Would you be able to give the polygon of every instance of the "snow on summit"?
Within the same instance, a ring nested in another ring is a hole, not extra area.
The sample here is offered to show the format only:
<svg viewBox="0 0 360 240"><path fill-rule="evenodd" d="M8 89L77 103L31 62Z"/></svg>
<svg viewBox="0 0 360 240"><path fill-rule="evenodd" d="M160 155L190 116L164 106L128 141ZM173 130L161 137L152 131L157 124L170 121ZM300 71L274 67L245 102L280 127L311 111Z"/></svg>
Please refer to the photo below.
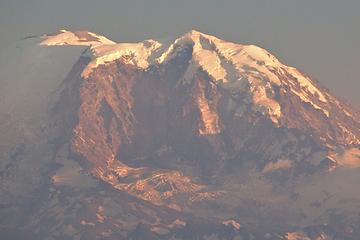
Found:
<svg viewBox="0 0 360 240"><path fill-rule="evenodd" d="M83 31L73 32L61 30L58 34L44 37L41 45L50 46L63 45L88 46L90 50L85 53L90 54L91 60L82 73L82 78L89 78L94 69L101 65L121 59L125 63L134 65L141 69L146 69L153 65L163 66L179 55L182 51L190 46L192 50L192 57L189 63L188 68L184 76L184 81L192 81L195 72L200 70L206 72L210 78L224 87L233 91L251 91L252 100L257 110L269 116L276 123L281 115L281 108L275 96L275 88L285 85L304 102L311 104L314 108L320 110L329 118L329 111L321 106L327 102L327 98L309 78L296 69L283 64L275 57L266 50L254 45L244 45L225 41L213 36L193 30L173 40L158 41L151 39L136 43L116 43L102 36L89 32ZM313 101L314 97L318 100Z"/></svg>
<svg viewBox="0 0 360 240"><path fill-rule="evenodd" d="M48 35L44 37L45 39L40 43L41 45L50 46L72 45L77 46L88 46L97 45L114 44L114 42L110 40L103 36L98 35L94 33L85 31L79 31L73 32L65 30L61 30L55 35Z"/></svg>
<svg viewBox="0 0 360 240"><path fill-rule="evenodd" d="M151 58L155 51L159 49L163 45L155 40L148 40L140 43L121 43L109 45L103 45L95 46L91 48L91 52L93 56L93 60L89 64L84 70L82 74L83 78L88 78L91 73L93 69L102 64L114 61L121 58L128 64L132 64L144 69L148 68L153 62Z"/></svg>

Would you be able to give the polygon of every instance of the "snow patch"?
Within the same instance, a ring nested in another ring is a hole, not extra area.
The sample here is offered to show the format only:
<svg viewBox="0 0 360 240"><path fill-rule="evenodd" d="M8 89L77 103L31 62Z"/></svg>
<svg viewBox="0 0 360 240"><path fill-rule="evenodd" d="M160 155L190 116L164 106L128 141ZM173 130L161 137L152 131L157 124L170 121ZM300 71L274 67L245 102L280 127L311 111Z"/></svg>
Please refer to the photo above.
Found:
<svg viewBox="0 0 360 240"><path fill-rule="evenodd" d="M327 110L321 107L313 102L305 95L293 89L291 91L299 97L302 101L310 104L316 109L321 111L328 117L330 117L330 112Z"/></svg>
<svg viewBox="0 0 360 240"><path fill-rule="evenodd" d="M221 65L221 61L219 57L216 52L209 49L204 48L201 42L201 38L206 36L210 42L213 37L201 33L196 31L191 31L180 38L175 40L174 44L171 44L169 47L157 60L158 63L161 64L167 63L171 59L188 44L191 44L193 47L193 60L191 63L190 69L193 70L201 69L205 71L216 81L222 80L226 82L226 77L227 73L225 69Z"/></svg>
<svg viewBox="0 0 360 240"><path fill-rule="evenodd" d="M326 103L327 101L327 99L325 97L318 88L317 88L312 84L310 79L302 74L296 69L292 67L287 67L287 71L294 77L296 78L300 85L302 87L306 88L312 95L317 96L318 96L319 100Z"/></svg>
<svg viewBox="0 0 360 240"><path fill-rule="evenodd" d="M281 107L279 103L273 99L269 97L268 96L266 87L261 85L254 85L250 87L253 95L253 101L255 105L255 107L258 111L269 115L271 119L274 123L278 123L278 119L280 118L281 114Z"/></svg>
<svg viewBox="0 0 360 240"><path fill-rule="evenodd" d="M152 55L163 45L156 41L152 40L148 40L140 43L124 43L109 45L102 45L91 48L91 52L93 56L93 59L83 71L81 77L88 78L92 71L100 65L115 61L116 60L121 59L128 64L132 64L140 68L145 69L154 64L151 60Z"/></svg>
<svg viewBox="0 0 360 240"><path fill-rule="evenodd" d="M116 43L112 41L103 36L98 35L94 33L85 31L81 31L73 32L65 30L60 30L58 34L54 35L48 35L43 37L44 39L40 44L40 45L51 46L61 46L65 45L80 46L92 46L110 44L114 44Z"/></svg>

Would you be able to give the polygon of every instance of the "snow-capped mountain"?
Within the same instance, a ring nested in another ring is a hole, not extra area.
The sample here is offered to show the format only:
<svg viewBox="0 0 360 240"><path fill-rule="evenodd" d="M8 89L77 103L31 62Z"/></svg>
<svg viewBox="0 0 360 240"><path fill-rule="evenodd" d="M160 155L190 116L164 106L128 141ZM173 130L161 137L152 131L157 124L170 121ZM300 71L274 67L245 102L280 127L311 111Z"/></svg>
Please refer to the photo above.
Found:
<svg viewBox="0 0 360 240"><path fill-rule="evenodd" d="M40 44L49 46L60 45L85 45L89 46L91 61L82 72L82 78L88 78L99 65L105 65L120 59L125 62L145 71L152 67L163 67L188 48L192 48L192 55L186 70L179 84L190 84L194 79L194 75L199 71L206 73L214 85L226 90L236 99L236 95L244 94L248 95L246 101L251 103L252 111L261 113L279 126L284 126L292 128L305 128L299 125L308 125L311 132L315 132L321 135L320 140L331 145L331 142L347 144L359 144L359 128L356 122L360 115L335 98L325 89L295 68L284 65L275 57L265 50L253 45L243 45L226 42L215 37L195 31L191 31L173 41L162 42L150 39L140 43L125 43L115 44L104 37L89 33L87 38L85 33L76 33L72 36L68 36L69 32L63 31L58 35L48 37ZM298 102L304 109L291 112L291 107ZM220 132L218 123L213 122L211 131ZM336 128L331 130L327 123L331 121ZM323 118L330 121L321 121L320 125L315 119ZM99 40L95 44L91 36ZM318 116L311 116L310 111L314 112ZM298 112L299 116L289 116ZM229 109L233 103L229 101ZM82 39L77 36L85 35ZM286 104L290 100L291 104ZM328 126L318 126L323 124Z"/></svg>
<svg viewBox="0 0 360 240"><path fill-rule="evenodd" d="M10 213L15 221L7 220L1 225L12 237L21 217L24 231L48 239L63 239L68 236L75 236L79 239L217 239L314 239L323 236L346 236L356 240L356 224L360 201L360 194L351 190L360 179L358 172L360 165L360 113L334 96L319 83L295 68L285 65L269 52L257 46L236 44L196 31L191 31L175 39L157 40L150 39L139 43L117 43L97 34L84 31L74 32L62 30L58 33L24 40L16 44L17 53L11 48L1 58L2 85L0 110L5 113L0 122L0 130L9 140L0 146L4 153L0 167L1 186L0 190L1 216ZM344 218L334 223L336 216Z"/></svg>

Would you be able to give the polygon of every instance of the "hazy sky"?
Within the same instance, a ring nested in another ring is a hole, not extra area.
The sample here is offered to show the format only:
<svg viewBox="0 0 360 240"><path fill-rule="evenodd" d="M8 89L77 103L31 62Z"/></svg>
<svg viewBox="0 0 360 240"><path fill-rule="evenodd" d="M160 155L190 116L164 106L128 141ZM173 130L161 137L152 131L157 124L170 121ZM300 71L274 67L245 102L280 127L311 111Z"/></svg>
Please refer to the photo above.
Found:
<svg viewBox="0 0 360 240"><path fill-rule="evenodd" d="M54 32L62 28L73 30L88 30L103 34L116 41L138 41L148 38L156 38L182 34L190 29L194 29L215 35L223 39L241 43L249 43L258 45L267 49L288 65L294 66L308 73L343 98L350 100L355 106L360 107L360 77L358 73L360 66L360 0L0 0L0 51L12 42L29 35Z"/></svg>

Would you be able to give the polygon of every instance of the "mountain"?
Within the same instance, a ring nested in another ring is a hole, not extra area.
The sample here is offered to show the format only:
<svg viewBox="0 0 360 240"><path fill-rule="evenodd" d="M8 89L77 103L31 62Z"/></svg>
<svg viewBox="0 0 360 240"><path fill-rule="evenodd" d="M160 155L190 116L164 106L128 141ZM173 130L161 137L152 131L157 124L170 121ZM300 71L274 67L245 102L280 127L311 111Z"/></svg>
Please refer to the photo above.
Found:
<svg viewBox="0 0 360 240"><path fill-rule="evenodd" d="M281 62L269 52L257 46L231 43L197 31L191 31L175 39L148 40L138 43L117 43L97 34L84 31L74 32L62 30L57 33L25 39L16 43L0 56L0 76L2 87L0 91L0 124L2 157L0 163L0 237L15 239L33 238L38 239L310 239L357 239L360 229L360 194L355 187L360 179L360 113L302 72Z"/></svg>

